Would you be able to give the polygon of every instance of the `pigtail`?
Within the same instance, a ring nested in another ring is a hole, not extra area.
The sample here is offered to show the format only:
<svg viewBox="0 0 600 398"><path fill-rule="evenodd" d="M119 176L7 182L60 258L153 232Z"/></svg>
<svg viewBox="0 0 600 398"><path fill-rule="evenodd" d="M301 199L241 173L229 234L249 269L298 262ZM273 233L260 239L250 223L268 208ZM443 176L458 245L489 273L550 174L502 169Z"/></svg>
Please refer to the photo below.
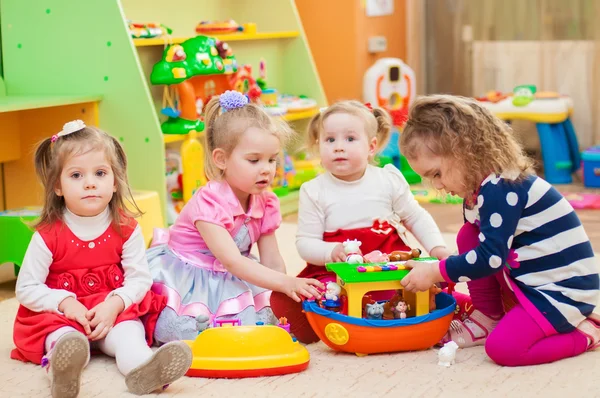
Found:
<svg viewBox="0 0 600 398"><path fill-rule="evenodd" d="M322 115L320 111L311 119L308 126L307 135L307 140L306 144L309 151L314 152L318 149L320 132L322 127Z"/></svg>
<svg viewBox="0 0 600 398"><path fill-rule="evenodd" d="M392 121L390 115L384 110L380 108L375 108L371 111L377 122L376 139L377 137L377 146L376 153L383 149L387 145L392 127Z"/></svg>
<svg viewBox="0 0 600 398"><path fill-rule="evenodd" d="M53 186L52 181L57 181L59 177L55 175L58 172L57 167L53 167L53 144L51 138L47 138L39 143L35 152L34 159L34 164L37 175L44 189L44 204L38 221L31 225L37 229L39 229L50 226L62 218L63 198L55 193L55 186Z"/></svg>
<svg viewBox="0 0 600 398"><path fill-rule="evenodd" d="M219 99L219 96L213 96L206 106L204 122L205 126L204 130L205 140L204 162L205 166L205 173L209 180L219 180L222 176L222 171L213 163L213 152L216 148L214 135L215 131L215 124L217 119L221 113L221 107Z"/></svg>

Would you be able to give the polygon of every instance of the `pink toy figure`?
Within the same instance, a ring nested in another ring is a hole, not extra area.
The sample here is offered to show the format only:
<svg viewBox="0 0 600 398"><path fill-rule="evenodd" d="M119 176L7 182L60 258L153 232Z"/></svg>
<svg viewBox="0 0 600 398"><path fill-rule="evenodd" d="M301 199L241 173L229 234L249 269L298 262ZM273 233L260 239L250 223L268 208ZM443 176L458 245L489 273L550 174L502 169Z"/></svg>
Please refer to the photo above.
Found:
<svg viewBox="0 0 600 398"><path fill-rule="evenodd" d="M343 242L344 251L347 256L345 261L350 264L354 264L363 263L364 261L359 249L362 244L362 242L355 239L353 240L348 239Z"/></svg>
<svg viewBox="0 0 600 398"><path fill-rule="evenodd" d="M215 319L213 322L213 327L223 327L224 323L230 326L241 326L241 323L239 319L235 318L233 319L218 319L220 320Z"/></svg>
<svg viewBox="0 0 600 398"><path fill-rule="evenodd" d="M279 324L278 322L277 326L283 329L287 332L290 333L290 325L287 321L287 319L286 317L283 317L279 318Z"/></svg>
<svg viewBox="0 0 600 398"><path fill-rule="evenodd" d="M393 310L394 316L397 319L406 319L407 316L406 313L408 310L408 306L406 302L402 300L398 302L396 306Z"/></svg>
<svg viewBox="0 0 600 398"><path fill-rule="evenodd" d="M385 263L389 262L389 257L386 253L382 253L380 250L376 250L369 253L364 256L364 259L366 263Z"/></svg>

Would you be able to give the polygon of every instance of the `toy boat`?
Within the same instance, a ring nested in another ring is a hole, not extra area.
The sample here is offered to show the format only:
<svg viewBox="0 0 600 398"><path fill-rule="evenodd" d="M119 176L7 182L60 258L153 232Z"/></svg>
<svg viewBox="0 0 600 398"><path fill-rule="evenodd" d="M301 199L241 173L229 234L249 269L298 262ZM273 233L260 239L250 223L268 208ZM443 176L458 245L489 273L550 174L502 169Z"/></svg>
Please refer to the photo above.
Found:
<svg viewBox="0 0 600 398"><path fill-rule="evenodd" d="M263 326L242 326L216 327L208 329L200 333L195 341L185 341L190 345L193 355L192 364L186 375L193 377L220 378L237 378L256 377L280 375L299 372L304 370L309 366L310 356L306 348L293 339L287 331L278 326L267 325Z"/></svg>
<svg viewBox="0 0 600 398"><path fill-rule="evenodd" d="M326 345L335 350L354 353L360 356L370 354L420 350L430 348L440 341L447 331L453 316L456 305L455 299L451 295L440 293L435 296L437 309L425 315L395 320L372 320L349 316L338 313L322 308L314 301L304 301L303 306L309 322L315 332Z"/></svg>

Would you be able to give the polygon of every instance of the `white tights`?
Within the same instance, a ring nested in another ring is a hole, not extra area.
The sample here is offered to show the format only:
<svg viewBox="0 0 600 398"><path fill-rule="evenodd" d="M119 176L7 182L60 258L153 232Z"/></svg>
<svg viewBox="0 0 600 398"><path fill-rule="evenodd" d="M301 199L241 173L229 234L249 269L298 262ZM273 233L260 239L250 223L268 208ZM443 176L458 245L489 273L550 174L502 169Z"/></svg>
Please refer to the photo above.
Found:
<svg viewBox="0 0 600 398"><path fill-rule="evenodd" d="M154 353L148 346L145 339L145 331L142 322L138 319L135 320L125 321L119 323L112 328L104 339L91 343L105 354L115 358L117 367L122 374L126 375L131 371L148 360ZM55 342L66 333L76 331L73 327L66 326L58 329L47 336L45 343L46 352L49 352Z"/></svg>

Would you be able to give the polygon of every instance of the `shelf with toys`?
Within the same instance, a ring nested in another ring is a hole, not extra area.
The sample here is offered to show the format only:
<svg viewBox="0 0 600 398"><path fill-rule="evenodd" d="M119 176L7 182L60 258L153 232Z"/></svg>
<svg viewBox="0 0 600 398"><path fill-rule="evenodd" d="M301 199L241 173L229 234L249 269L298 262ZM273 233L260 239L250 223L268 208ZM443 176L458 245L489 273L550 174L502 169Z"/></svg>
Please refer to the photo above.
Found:
<svg viewBox="0 0 600 398"><path fill-rule="evenodd" d="M253 1L211 0L185 0L161 1L151 7L143 0L128 0L122 3L125 15L133 21L159 21L160 23L129 23L129 30L161 127L167 162L166 178L167 192L167 221L172 222L178 210L200 185L204 184L202 155L203 107L212 96L231 89L243 92L255 103L263 104L271 115L288 121L297 132L303 134L309 119L317 113L320 107L328 105L299 19L294 0L263 0ZM299 183L288 184L288 180L303 181L317 174L303 169L312 166L302 165L297 172L288 166L287 171L278 170L277 182L273 188L280 197L286 213L296 212ZM294 153L295 148L288 148L288 152Z"/></svg>
<svg viewBox="0 0 600 398"><path fill-rule="evenodd" d="M281 32L265 32L230 34L208 35L218 40L227 42L236 41L266 40L294 38L300 36L300 31L283 31ZM180 44L191 37L172 37L168 38L164 37L154 37L152 38L134 38L133 41L136 47L151 46L157 46L169 44Z"/></svg>

